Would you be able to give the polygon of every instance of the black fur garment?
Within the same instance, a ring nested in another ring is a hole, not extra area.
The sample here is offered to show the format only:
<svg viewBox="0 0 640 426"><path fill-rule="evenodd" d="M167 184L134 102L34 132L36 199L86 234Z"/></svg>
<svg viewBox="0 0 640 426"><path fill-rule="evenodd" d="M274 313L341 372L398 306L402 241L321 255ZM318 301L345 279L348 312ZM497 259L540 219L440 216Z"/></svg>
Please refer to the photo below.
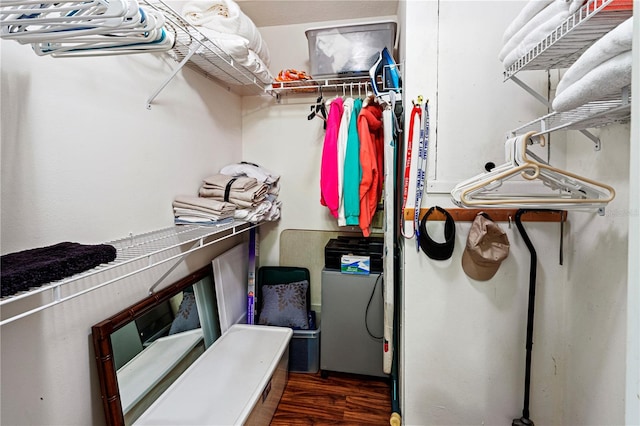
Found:
<svg viewBox="0 0 640 426"><path fill-rule="evenodd" d="M1 297L7 296L65 278L93 268L101 264L113 261L116 257L116 250L113 246L104 244L96 245L86 245L70 242L63 242L51 246L27 250L0 256L0 273Z"/></svg>

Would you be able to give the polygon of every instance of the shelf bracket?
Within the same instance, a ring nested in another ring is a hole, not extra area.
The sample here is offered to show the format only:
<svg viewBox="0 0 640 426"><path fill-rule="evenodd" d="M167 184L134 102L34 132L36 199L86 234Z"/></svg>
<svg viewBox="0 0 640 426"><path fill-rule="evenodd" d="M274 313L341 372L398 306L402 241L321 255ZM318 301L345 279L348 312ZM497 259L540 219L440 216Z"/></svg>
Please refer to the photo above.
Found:
<svg viewBox="0 0 640 426"><path fill-rule="evenodd" d="M187 251L177 258L176 262L172 266L150 287L148 291L149 295L153 295L155 288L163 282L171 272L181 264L185 259L188 254L197 247L202 247L202 238L190 247Z"/></svg>
<svg viewBox="0 0 640 426"><path fill-rule="evenodd" d="M600 151L601 149L601 142L599 138L587 130L580 130L581 133L594 142L594 150L596 151Z"/></svg>
<svg viewBox="0 0 640 426"><path fill-rule="evenodd" d="M199 45L196 44L190 49L188 53L180 63L176 66L172 72L168 77L155 92L151 95L147 101L147 106L146 104L147 109L151 110L151 104L153 101L159 94L177 74L184 66L198 49Z"/></svg>
<svg viewBox="0 0 640 426"><path fill-rule="evenodd" d="M521 80L515 76L511 76L510 79L513 81L548 108L551 109L552 107L551 102L550 102ZM600 151L601 147L601 143L600 139L587 130L580 130L581 133L594 142L594 151ZM544 127L539 134L546 133L546 124L542 121Z"/></svg>
<svg viewBox="0 0 640 426"><path fill-rule="evenodd" d="M513 82L517 84L536 99L542 103L548 108L551 108L551 102L550 102L521 80L514 76L509 77Z"/></svg>

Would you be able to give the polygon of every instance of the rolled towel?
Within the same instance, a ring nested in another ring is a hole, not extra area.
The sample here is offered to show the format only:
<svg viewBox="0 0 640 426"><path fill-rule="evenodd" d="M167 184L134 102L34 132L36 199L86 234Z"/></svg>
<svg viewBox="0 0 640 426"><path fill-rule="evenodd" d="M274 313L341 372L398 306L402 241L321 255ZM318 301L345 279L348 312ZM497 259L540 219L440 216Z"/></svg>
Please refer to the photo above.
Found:
<svg viewBox="0 0 640 426"><path fill-rule="evenodd" d="M537 15L537 14L554 1L555 0L529 0L510 24L505 31L503 37L503 44L505 44L526 24Z"/></svg>
<svg viewBox="0 0 640 426"><path fill-rule="evenodd" d="M546 7L520 29L503 47L499 55L499 59L502 60L505 68L510 66L527 53L554 30L568 17L580 8L584 0L556 0Z"/></svg>
<svg viewBox="0 0 640 426"><path fill-rule="evenodd" d="M552 103L553 109L558 112L563 112L576 108L589 102L600 100L609 95L618 93L625 87L631 84L632 55L632 51L627 51L609 59L588 72L580 79L563 90L560 94L556 96Z"/></svg>
<svg viewBox="0 0 640 426"><path fill-rule="evenodd" d="M260 33L251 19L243 13L237 3L232 0L193 0L185 3L182 9L182 14L187 21L193 25L205 27L222 33L233 34L240 36L246 39L248 43L248 48L257 53L257 54L267 66L270 64L270 55L268 47L262 38Z"/></svg>
<svg viewBox="0 0 640 426"><path fill-rule="evenodd" d="M257 77L264 83L268 84L273 82L275 78L271 73L263 60L255 51L251 49L249 41L244 37L232 34L223 33L207 28L201 27L200 31L221 50L230 56L240 65L244 67Z"/></svg>
<svg viewBox="0 0 640 426"><path fill-rule="evenodd" d="M567 70L559 82L556 91L556 97L570 86L575 83L590 71L606 61L620 54L631 50L632 46L633 24L633 17L631 17L600 38L583 53Z"/></svg>

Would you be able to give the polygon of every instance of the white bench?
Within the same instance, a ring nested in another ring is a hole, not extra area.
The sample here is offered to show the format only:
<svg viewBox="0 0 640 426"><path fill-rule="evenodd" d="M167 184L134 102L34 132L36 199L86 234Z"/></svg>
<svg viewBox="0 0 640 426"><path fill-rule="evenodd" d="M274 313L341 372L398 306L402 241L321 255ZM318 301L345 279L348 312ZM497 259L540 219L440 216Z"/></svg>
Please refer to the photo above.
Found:
<svg viewBox="0 0 640 426"><path fill-rule="evenodd" d="M269 425L286 385L288 377L288 350L292 332L290 328L237 324L232 326L193 363L133 424L143 425Z"/></svg>

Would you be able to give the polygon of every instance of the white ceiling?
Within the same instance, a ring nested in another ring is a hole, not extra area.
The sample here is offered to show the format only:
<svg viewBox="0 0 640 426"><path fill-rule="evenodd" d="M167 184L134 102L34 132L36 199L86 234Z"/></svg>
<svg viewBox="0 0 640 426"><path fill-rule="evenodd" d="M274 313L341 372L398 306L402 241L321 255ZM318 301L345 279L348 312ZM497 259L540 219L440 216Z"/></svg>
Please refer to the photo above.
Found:
<svg viewBox="0 0 640 426"><path fill-rule="evenodd" d="M393 15L397 15L398 0L344 0L340 1L330 0L236 0L245 14L259 27L295 24L348 19Z"/></svg>

